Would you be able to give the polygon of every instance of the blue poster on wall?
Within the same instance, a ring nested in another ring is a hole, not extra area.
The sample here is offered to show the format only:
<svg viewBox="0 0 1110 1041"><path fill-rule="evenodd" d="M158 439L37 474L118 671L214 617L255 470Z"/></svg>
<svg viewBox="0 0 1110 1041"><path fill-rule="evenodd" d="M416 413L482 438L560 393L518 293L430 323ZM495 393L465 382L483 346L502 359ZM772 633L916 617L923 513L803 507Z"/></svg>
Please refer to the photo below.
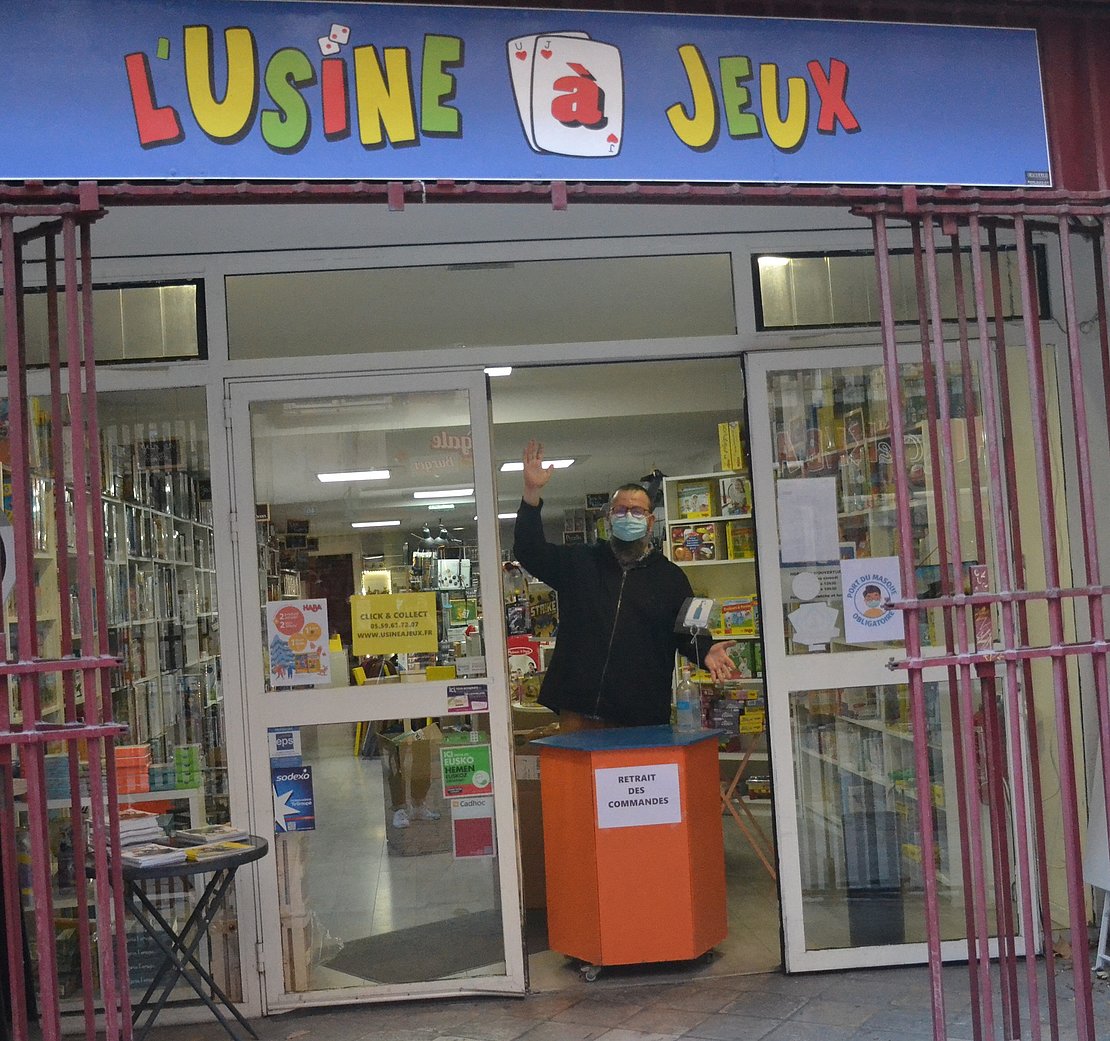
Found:
<svg viewBox="0 0 1110 1041"><path fill-rule="evenodd" d="M442 179L915 184L1025 186L1051 183L1037 40L1033 30L866 22L348 3L193 0L188 4L129 0L42 0L9 7L0 39L0 179Z"/></svg>
<svg viewBox="0 0 1110 1041"><path fill-rule="evenodd" d="M275 833L288 832L315 830L315 813L311 765L271 767Z"/></svg>

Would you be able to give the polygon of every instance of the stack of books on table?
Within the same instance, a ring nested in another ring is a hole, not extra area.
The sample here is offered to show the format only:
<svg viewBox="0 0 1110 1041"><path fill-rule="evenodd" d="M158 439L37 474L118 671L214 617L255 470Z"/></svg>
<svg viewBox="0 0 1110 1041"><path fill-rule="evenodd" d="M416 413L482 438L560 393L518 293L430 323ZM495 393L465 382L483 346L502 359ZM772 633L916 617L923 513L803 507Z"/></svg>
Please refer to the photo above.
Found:
<svg viewBox="0 0 1110 1041"><path fill-rule="evenodd" d="M141 845L125 847L119 856L124 865L135 867L148 867L169 865L185 863L187 859L185 848L177 848L159 843L146 843Z"/></svg>
<svg viewBox="0 0 1110 1041"><path fill-rule="evenodd" d="M135 809L122 809L119 813L120 847L124 849L153 842L164 841L167 836L160 824L156 814Z"/></svg>
<svg viewBox="0 0 1110 1041"><path fill-rule="evenodd" d="M187 846L185 850L186 858L190 861L202 861L215 859L252 848L250 843L246 841L249 837L248 832L230 823L201 825L197 827L179 830L175 833L174 841Z"/></svg>
<svg viewBox="0 0 1110 1041"><path fill-rule="evenodd" d="M200 845L242 840L249 838L248 832L230 823L219 823L217 824L206 824L195 827L177 830L174 835L176 841Z"/></svg>
<svg viewBox="0 0 1110 1041"><path fill-rule="evenodd" d="M252 849L251 843L244 841L225 840L206 843L186 848L184 852L188 861L192 862L212 860L232 854Z"/></svg>

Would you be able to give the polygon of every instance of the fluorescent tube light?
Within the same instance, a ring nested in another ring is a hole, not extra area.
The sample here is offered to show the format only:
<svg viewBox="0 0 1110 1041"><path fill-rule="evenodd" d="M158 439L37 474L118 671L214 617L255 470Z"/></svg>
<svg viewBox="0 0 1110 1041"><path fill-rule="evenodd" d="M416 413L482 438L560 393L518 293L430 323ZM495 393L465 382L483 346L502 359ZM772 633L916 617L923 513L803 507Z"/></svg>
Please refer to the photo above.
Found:
<svg viewBox="0 0 1110 1041"><path fill-rule="evenodd" d="M558 459L556 460L544 460L544 466L559 469L570 467L576 461L573 459ZM512 461L501 464L500 468L500 472L523 472L524 465L522 461Z"/></svg>
<svg viewBox="0 0 1110 1041"><path fill-rule="evenodd" d="M501 377L511 375L512 371L513 371L511 366L501 366L499 367L488 367L484 369L484 373L488 376L493 377Z"/></svg>
<svg viewBox="0 0 1110 1041"><path fill-rule="evenodd" d="M500 513L497 515L499 520L515 519L516 515L516 512L511 512L509 513Z"/></svg>
<svg viewBox="0 0 1110 1041"><path fill-rule="evenodd" d="M473 487L469 488L460 488L444 490L422 491L413 492L414 499L430 499L463 498L473 495Z"/></svg>
<svg viewBox="0 0 1110 1041"><path fill-rule="evenodd" d="M374 521L352 522L351 526L356 529L365 528L401 526L401 520L378 520Z"/></svg>
<svg viewBox="0 0 1110 1041"><path fill-rule="evenodd" d="M456 503L451 502L428 503L426 508L430 511L439 511L454 510Z"/></svg>
<svg viewBox="0 0 1110 1041"><path fill-rule="evenodd" d="M392 475L388 469L378 470L320 473L316 475L319 481L326 483L366 481L373 480L387 480Z"/></svg>

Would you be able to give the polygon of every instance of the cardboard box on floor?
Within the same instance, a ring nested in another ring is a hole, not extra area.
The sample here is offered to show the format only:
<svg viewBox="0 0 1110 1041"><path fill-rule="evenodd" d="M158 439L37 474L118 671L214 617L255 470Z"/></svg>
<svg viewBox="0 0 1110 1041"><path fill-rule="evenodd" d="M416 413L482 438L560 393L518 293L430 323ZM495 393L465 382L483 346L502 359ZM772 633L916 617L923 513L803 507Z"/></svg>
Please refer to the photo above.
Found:
<svg viewBox="0 0 1110 1041"><path fill-rule="evenodd" d="M379 737L384 778L383 792L385 807L387 845L390 855L410 856L452 851L451 807L443 796L439 753L442 737L438 724L432 723L420 729L391 734L382 732ZM399 828L394 825L393 789L397 788L404 793L406 804L411 806L414 792L418 793L426 783L428 789L422 804L440 815L438 820L411 820L407 828Z"/></svg>
<svg viewBox="0 0 1110 1041"><path fill-rule="evenodd" d="M543 823L540 791L538 750L528 743L535 737L545 736L557 729L557 715L539 705L524 706L514 703L512 710L520 847L521 866L524 892L524 904L527 909L542 909L546 907L546 884L544 862Z"/></svg>

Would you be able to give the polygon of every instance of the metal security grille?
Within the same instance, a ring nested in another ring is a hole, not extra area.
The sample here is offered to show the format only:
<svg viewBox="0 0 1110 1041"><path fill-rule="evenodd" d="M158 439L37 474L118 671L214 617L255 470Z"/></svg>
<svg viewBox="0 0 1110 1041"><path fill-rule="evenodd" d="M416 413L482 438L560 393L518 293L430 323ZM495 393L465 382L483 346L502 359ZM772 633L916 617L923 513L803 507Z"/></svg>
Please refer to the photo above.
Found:
<svg viewBox="0 0 1110 1041"><path fill-rule="evenodd" d="M1067 1037L1095 1041L1082 837L1086 826L1084 747L1110 749L1104 610L1109 589L1101 576L1100 541L1108 536L1097 493L1110 462L1106 418L1110 411L1110 359L1106 307L1110 206L1104 201L985 206L966 196L919 202L910 189L900 203L871 207L888 384L899 387L899 364L918 356L924 369L931 455L928 487L914 489L904 444L893 438L900 545L911 546L912 497L932 496L937 520L941 579L938 597L906 599L906 655L891 667L906 672L911 691L918 805L932 806L923 677L925 668L947 668L961 831L961 865L973 1037L979 1039ZM934 816L920 813L935 1039L949 1037L941 940ZM919 314L917 328L897 327L893 318L890 275L892 240L904 241L908 224L916 266ZM1003 322L1000 246L1016 248L1023 318ZM1053 314L1043 314L1034 267L1035 244L1048 258ZM943 656L923 655L922 626L930 617L936 623ZM942 319L941 278L955 286L956 321ZM902 554L903 590L915 590L914 561ZM903 430L903 401L891 395L891 430ZM1062 974L1064 944L1070 945L1071 979Z"/></svg>
<svg viewBox="0 0 1110 1041"><path fill-rule="evenodd" d="M37 1010L42 1039L52 1041L60 1036L58 925L63 916L74 921L87 1038L96 1037L95 981L99 981L106 1037L130 1039L131 1031L120 865L107 857L111 842L119 839L113 747L125 728L113 722L108 670L118 664L109 654L104 588L104 533L93 352L90 227L100 214L95 191L87 188L78 204L0 207L4 338L6 349L11 538L6 540L4 593L14 571L13 612L3 626L4 653L0 670L0 862L11 1019L17 1041L28 1037L33 975L37 977ZM48 407L34 412L27 396L23 283L27 252L45 261L51 393ZM61 911L52 884L50 814L68 810L72 837L71 868L76 910ZM51 779L69 790L68 800L52 801L46 770L47 757L61 769ZM58 570L49 598L36 582L36 570L48 564ZM58 639L43 647L37 620L48 616L58 628ZM45 711L56 693L60 697L61 713ZM26 848L16 847L17 829L26 829ZM31 492L35 481L43 493L33 508ZM53 504L52 517L41 516L45 503ZM87 873L102 883L90 887Z"/></svg>

